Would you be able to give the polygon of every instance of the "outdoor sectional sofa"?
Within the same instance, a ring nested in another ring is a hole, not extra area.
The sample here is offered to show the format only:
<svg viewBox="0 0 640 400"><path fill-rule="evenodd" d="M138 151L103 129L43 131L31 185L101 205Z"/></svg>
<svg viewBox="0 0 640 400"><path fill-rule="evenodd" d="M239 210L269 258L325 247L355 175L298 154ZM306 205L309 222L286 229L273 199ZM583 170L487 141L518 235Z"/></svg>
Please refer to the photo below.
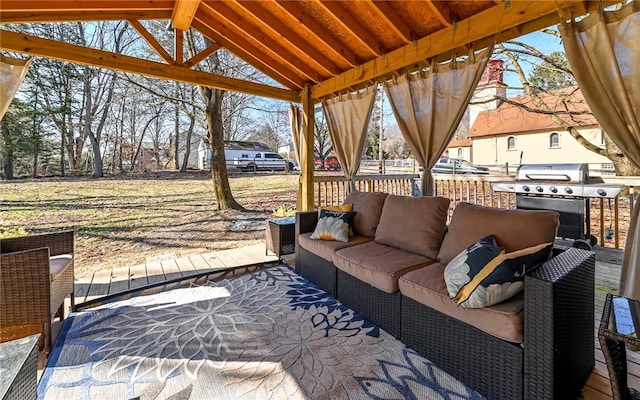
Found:
<svg viewBox="0 0 640 400"><path fill-rule="evenodd" d="M554 246L552 258L526 273L524 279L524 290L514 297L498 304L481 308L462 308L448 294L444 278L444 268L451 259L481 238L492 233L508 253L542 243L554 241L558 225L558 213L546 211L508 210L458 203L446 228L449 200L436 197L413 198L375 193L353 192L345 199L356 213L353 223L353 236L346 242L315 240L310 238L318 219L318 211L298 213L296 217L296 271L439 366L489 399L576 399L594 366L594 281L595 257L591 251Z"/></svg>

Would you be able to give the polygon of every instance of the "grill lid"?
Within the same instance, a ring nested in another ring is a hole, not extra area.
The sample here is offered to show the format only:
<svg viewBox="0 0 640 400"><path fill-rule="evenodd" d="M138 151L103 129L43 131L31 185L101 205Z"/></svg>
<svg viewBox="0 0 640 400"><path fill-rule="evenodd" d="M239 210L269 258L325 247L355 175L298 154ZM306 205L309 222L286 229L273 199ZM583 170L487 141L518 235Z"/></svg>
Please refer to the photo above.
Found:
<svg viewBox="0 0 640 400"><path fill-rule="evenodd" d="M516 176L516 181L549 181L569 183L575 183L584 184L588 182L588 164L584 163L573 164L567 163L557 163L553 164L524 164L519 167Z"/></svg>

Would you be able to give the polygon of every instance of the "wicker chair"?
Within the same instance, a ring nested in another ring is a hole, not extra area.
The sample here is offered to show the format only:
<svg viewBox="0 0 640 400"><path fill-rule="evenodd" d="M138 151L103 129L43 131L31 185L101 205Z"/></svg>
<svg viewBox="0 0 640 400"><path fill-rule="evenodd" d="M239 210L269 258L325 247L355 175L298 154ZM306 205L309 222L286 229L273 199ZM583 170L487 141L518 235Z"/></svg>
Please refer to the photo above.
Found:
<svg viewBox="0 0 640 400"><path fill-rule="evenodd" d="M48 353L52 346L51 325L52 319L56 317L64 320L64 300L70 294L71 307L74 308L74 231L63 232L19 237L0 240L0 342L11 340L42 332L40 346Z"/></svg>

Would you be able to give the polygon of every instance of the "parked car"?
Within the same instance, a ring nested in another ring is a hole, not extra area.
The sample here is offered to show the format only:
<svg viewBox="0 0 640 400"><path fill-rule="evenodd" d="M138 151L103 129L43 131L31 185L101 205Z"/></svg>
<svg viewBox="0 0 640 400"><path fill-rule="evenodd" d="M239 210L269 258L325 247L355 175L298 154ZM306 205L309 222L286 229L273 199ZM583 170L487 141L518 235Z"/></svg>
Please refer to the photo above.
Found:
<svg viewBox="0 0 640 400"><path fill-rule="evenodd" d="M433 173L464 174L489 174L489 168L474 165L465 160L452 158L441 157L430 171Z"/></svg>
<svg viewBox="0 0 640 400"><path fill-rule="evenodd" d="M254 152L251 154L242 154L241 157L234 157L233 162L235 167L244 170L285 170L288 163L289 170L294 170L295 164L292 159L284 159L280 154L269 152Z"/></svg>
<svg viewBox="0 0 640 400"><path fill-rule="evenodd" d="M341 167L337 157L333 156L327 156L322 164L320 157L315 157L314 164L314 168L317 170L332 170L336 171L341 169Z"/></svg>

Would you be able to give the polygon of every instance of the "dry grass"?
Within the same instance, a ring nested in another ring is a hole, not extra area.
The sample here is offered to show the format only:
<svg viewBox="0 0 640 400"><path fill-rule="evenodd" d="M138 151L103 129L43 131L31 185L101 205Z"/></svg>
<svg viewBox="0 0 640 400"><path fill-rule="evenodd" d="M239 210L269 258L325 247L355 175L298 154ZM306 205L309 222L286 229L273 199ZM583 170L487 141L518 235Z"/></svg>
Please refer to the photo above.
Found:
<svg viewBox="0 0 640 400"><path fill-rule="evenodd" d="M263 242L265 221L280 206L295 207L298 175L244 174L232 176L230 181L234 196L248 211L218 211L209 174L201 172L189 172L185 174L167 172L98 179L81 178L77 177L6 182L0 185L0 229L23 228L34 233L74 228L76 235L76 273L80 275L101 269L144 263L146 259L178 256L190 253L232 248Z"/></svg>

